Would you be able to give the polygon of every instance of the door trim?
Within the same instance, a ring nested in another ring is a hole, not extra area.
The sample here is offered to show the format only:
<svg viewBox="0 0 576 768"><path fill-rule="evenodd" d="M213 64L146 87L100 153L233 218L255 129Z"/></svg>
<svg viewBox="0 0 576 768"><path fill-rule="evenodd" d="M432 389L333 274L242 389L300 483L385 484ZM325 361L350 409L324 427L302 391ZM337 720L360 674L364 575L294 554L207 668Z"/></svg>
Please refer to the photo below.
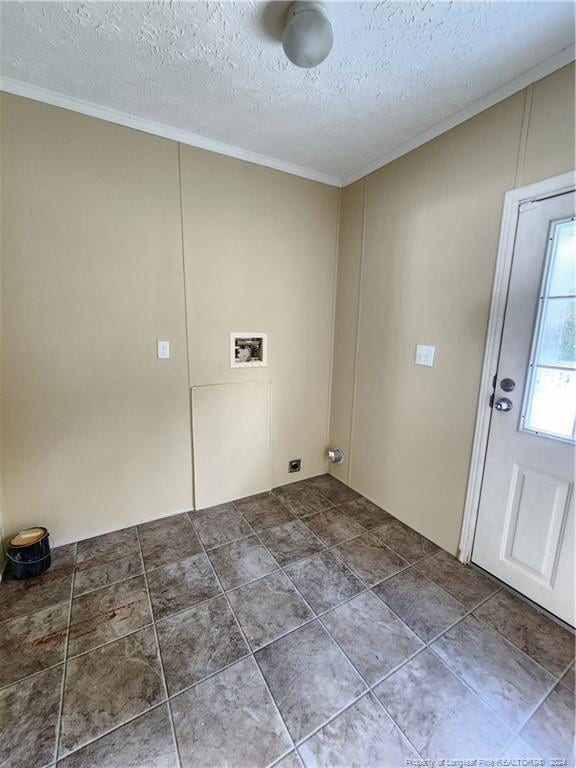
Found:
<svg viewBox="0 0 576 768"><path fill-rule="evenodd" d="M511 190L505 194L488 324L476 415L474 434L461 532L457 557L463 564L470 561L479 508L481 488L488 442L491 411L489 403L493 388L493 378L497 370L501 339L503 330L509 283L519 214L522 206L547 198L576 190L576 171L571 171L555 177Z"/></svg>

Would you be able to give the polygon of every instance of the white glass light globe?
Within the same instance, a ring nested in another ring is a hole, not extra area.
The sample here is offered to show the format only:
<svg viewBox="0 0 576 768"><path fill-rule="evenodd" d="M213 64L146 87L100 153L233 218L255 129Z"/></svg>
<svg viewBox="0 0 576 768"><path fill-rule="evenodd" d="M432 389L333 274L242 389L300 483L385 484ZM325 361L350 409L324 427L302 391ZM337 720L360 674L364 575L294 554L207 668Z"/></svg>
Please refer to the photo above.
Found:
<svg viewBox="0 0 576 768"><path fill-rule="evenodd" d="M318 65L327 57L331 50L333 43L333 34L331 25L322 3L301 1L291 3L287 13L287 19L283 35L283 47L288 59L298 67L310 68Z"/></svg>

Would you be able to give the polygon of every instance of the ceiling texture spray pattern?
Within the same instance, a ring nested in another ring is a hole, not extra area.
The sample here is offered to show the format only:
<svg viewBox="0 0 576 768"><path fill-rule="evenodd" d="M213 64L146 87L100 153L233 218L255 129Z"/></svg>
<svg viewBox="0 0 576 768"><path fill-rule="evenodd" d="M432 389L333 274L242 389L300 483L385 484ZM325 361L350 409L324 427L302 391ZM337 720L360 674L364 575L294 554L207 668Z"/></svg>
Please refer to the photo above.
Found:
<svg viewBox="0 0 576 768"><path fill-rule="evenodd" d="M329 57L315 69L301 70L286 60L280 41L288 3L234 2L15 2L1 1L1 71L4 89L26 94L26 88L46 89L43 99L61 104L55 96L78 100L190 134L190 143L199 143L192 134L292 166L294 171L339 184L348 182L389 159L402 146L492 94L554 56L568 60L574 36L574 6L567 2L340 2L326 3L334 31L334 47Z"/></svg>

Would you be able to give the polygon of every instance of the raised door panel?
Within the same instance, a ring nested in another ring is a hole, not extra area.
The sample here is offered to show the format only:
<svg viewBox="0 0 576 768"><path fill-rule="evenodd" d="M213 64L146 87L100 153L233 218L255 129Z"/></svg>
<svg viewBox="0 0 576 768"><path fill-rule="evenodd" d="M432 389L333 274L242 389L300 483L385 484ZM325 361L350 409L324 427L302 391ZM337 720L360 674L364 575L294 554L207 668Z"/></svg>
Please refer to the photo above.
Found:
<svg viewBox="0 0 576 768"><path fill-rule="evenodd" d="M537 580L549 587L553 586L571 490L571 484L565 481L525 466L515 464L512 473L508 505L504 527L502 558L511 565L523 571L529 578Z"/></svg>

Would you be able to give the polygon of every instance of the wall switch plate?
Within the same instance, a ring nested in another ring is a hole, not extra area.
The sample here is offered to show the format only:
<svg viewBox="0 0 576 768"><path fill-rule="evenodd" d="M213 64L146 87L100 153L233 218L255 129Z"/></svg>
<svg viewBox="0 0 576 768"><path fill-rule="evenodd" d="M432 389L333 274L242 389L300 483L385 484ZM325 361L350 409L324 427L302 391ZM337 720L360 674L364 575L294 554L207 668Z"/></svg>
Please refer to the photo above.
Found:
<svg viewBox="0 0 576 768"><path fill-rule="evenodd" d="M157 340L157 359L170 359L170 342L166 340Z"/></svg>
<svg viewBox="0 0 576 768"><path fill-rule="evenodd" d="M435 346L425 345L417 345L416 348L415 364L423 366L432 367L434 362Z"/></svg>

